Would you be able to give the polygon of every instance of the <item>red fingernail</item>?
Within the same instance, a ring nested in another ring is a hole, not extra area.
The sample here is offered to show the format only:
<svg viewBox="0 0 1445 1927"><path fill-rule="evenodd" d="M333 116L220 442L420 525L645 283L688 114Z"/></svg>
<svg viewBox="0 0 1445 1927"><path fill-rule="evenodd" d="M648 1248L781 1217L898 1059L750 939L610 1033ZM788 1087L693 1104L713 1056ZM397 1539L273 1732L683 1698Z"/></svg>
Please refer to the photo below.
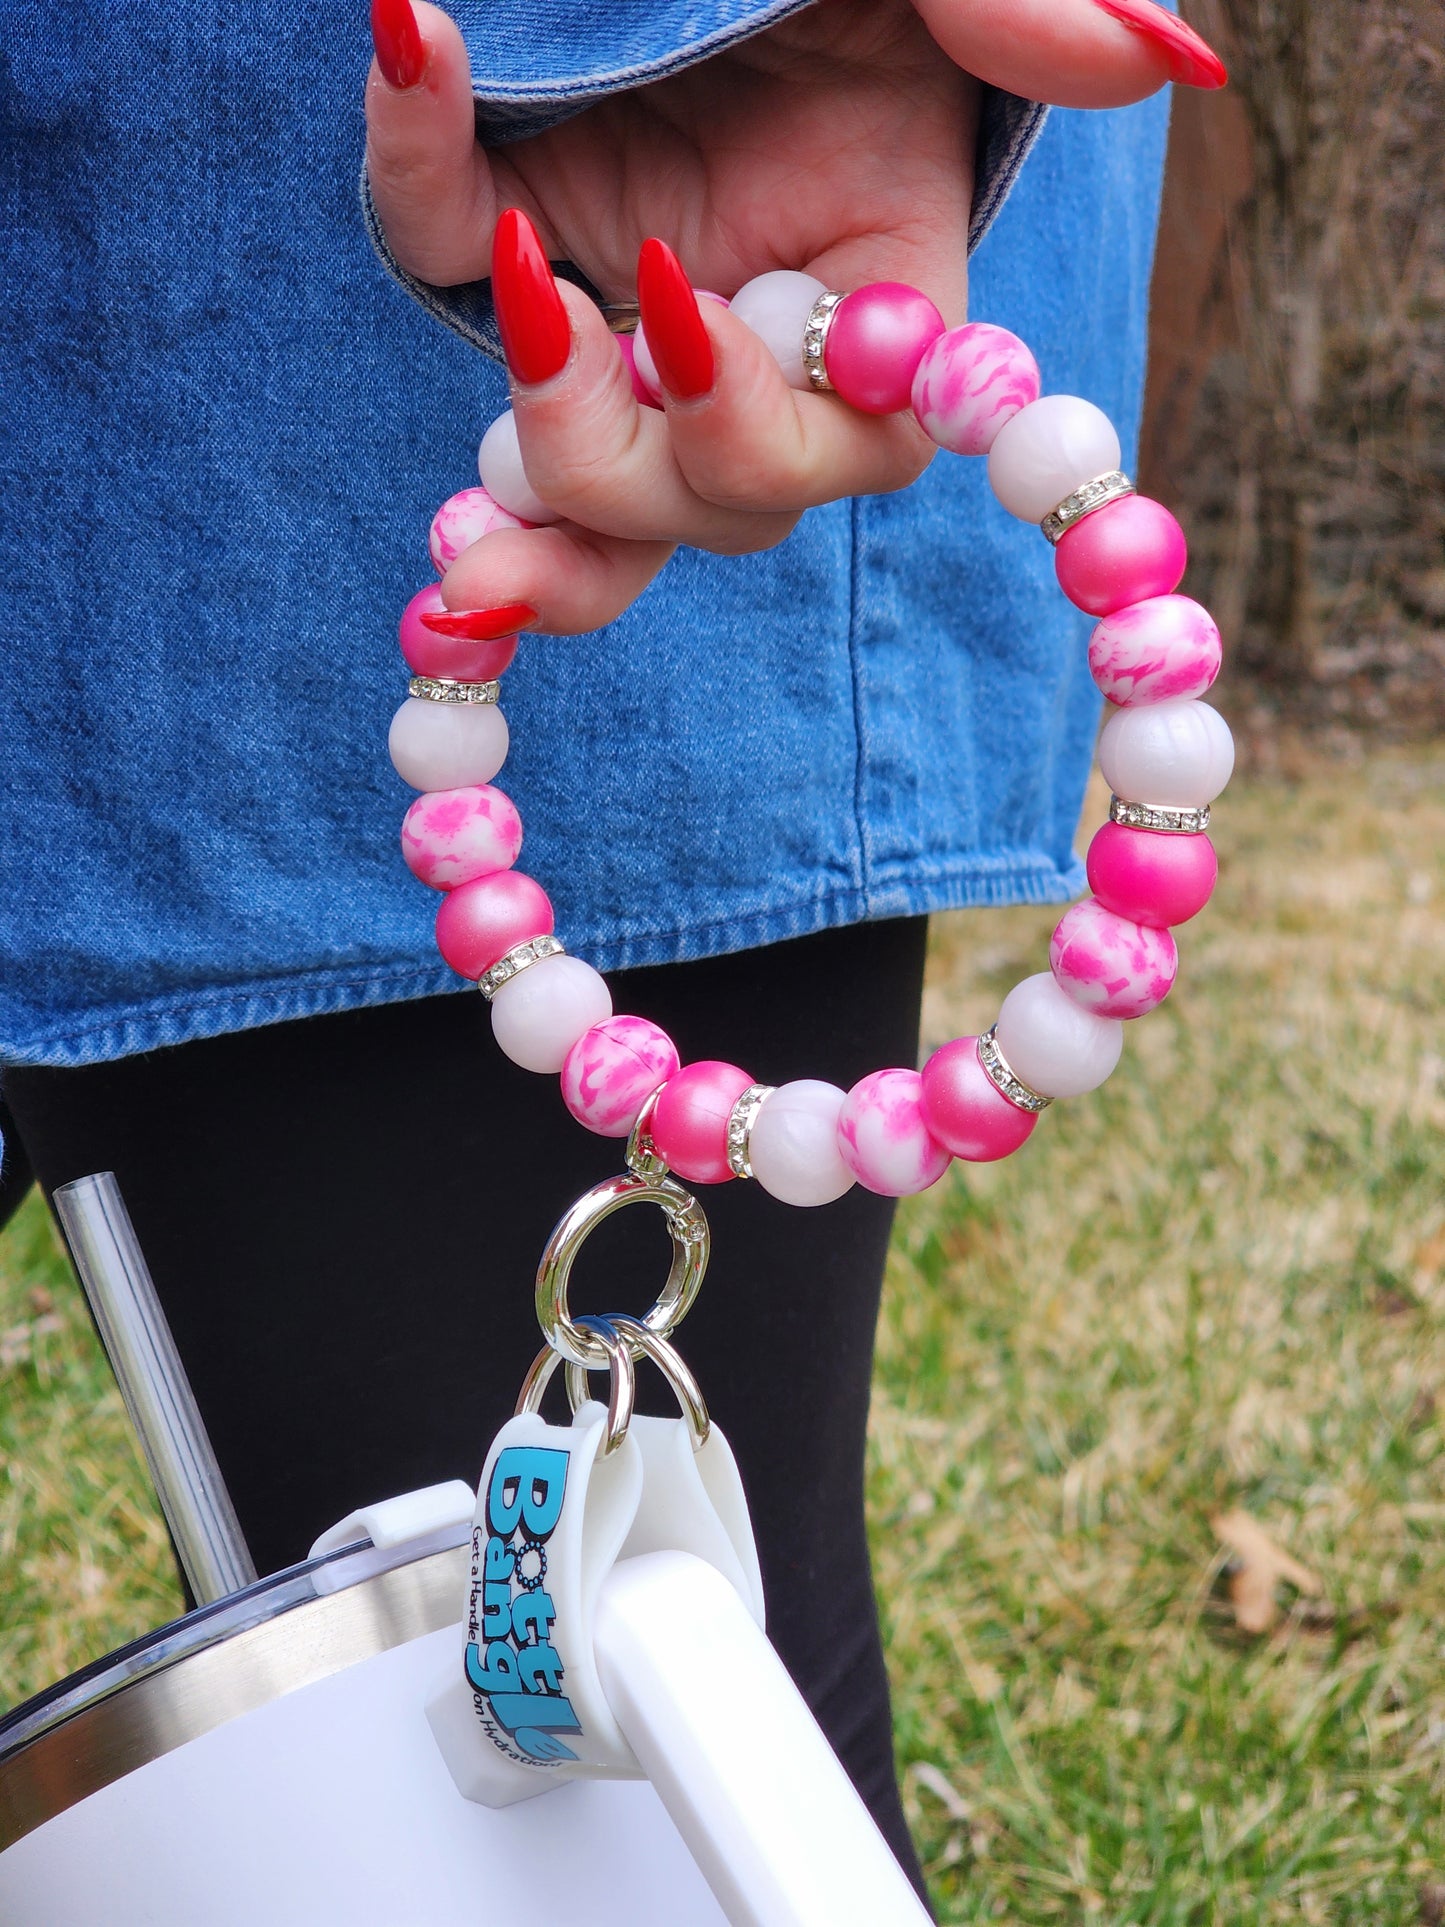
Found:
<svg viewBox="0 0 1445 1927"><path fill-rule="evenodd" d="M1167 56L1172 77L1176 82L1204 89L1216 89L1226 84L1228 75L1223 63L1204 39L1192 28L1152 0L1094 0L1111 17L1153 41Z"/></svg>
<svg viewBox="0 0 1445 1927"><path fill-rule="evenodd" d="M678 399L692 399L709 392L715 380L715 363L711 341L700 315L698 300L674 252L662 241L651 237L642 244L638 265L638 296L642 322L663 388Z"/></svg>
<svg viewBox="0 0 1445 1927"><path fill-rule="evenodd" d="M492 256L492 284L499 329L509 369L520 384L535 384L552 378L565 366L571 350L570 322L544 249L529 218L514 207L501 214L494 233Z"/></svg>
<svg viewBox="0 0 1445 1927"><path fill-rule="evenodd" d="M522 602L488 609L434 612L423 612L420 616L421 624L438 635L476 641L490 641L514 634L535 622L539 612L532 606Z"/></svg>
<svg viewBox="0 0 1445 1927"><path fill-rule="evenodd" d="M371 0L370 21L377 62L385 79L392 88L407 90L417 85L423 76L426 62L426 48L410 0Z"/></svg>

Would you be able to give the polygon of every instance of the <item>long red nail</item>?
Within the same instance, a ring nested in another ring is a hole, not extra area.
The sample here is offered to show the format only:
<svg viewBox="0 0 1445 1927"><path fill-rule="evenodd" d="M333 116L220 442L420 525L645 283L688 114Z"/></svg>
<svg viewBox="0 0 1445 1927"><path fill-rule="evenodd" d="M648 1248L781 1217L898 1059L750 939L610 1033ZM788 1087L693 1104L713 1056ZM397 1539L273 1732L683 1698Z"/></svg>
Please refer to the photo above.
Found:
<svg viewBox="0 0 1445 1927"><path fill-rule="evenodd" d="M481 610L423 612L419 619L424 626L438 635L476 641L490 641L514 634L535 622L539 612L532 606L522 602Z"/></svg>
<svg viewBox="0 0 1445 1927"><path fill-rule="evenodd" d="M658 238L648 238L641 247L638 265L638 295L641 319L662 386L677 399L692 399L709 392L715 380L715 361L711 342L700 315L698 300L674 252Z"/></svg>
<svg viewBox="0 0 1445 1927"><path fill-rule="evenodd" d="M1172 79L1180 83L1204 89L1216 89L1225 85L1228 79L1227 71L1216 53L1196 31L1152 0L1094 0L1111 17L1155 42L1167 56Z"/></svg>
<svg viewBox="0 0 1445 1927"><path fill-rule="evenodd" d="M492 281L498 324L509 369L520 384L535 384L552 378L565 366L571 350L570 323L549 263L533 224L519 209L509 208L500 215L494 234L492 256Z"/></svg>
<svg viewBox="0 0 1445 1927"><path fill-rule="evenodd" d="M392 88L407 90L417 85L423 76L426 62L426 49L410 0L371 0L370 21L377 62L385 79Z"/></svg>

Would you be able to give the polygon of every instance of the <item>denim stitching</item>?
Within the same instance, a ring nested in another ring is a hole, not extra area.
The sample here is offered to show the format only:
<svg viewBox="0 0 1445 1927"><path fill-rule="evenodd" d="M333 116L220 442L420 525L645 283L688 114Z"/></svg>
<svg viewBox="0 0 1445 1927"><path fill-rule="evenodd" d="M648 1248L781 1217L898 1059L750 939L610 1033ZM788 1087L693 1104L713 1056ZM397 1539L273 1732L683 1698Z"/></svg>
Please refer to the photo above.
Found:
<svg viewBox="0 0 1445 1927"><path fill-rule="evenodd" d="M75 1066L282 1021L467 989L444 965L421 969L409 964L331 974L308 969L248 986L144 1000L112 1011L103 1023L33 1031L14 1043L5 1061L15 1065ZM582 936L569 946L604 971L646 967L758 947L880 916L925 915L952 909L1063 902L1078 894L1082 881L1081 866L1062 873L1050 860L985 859L976 866L940 866L932 879L915 874L890 888L886 908L871 908L855 887L832 891L792 908L697 922L682 929L662 929L592 945ZM718 931L728 935L721 947L713 939Z"/></svg>

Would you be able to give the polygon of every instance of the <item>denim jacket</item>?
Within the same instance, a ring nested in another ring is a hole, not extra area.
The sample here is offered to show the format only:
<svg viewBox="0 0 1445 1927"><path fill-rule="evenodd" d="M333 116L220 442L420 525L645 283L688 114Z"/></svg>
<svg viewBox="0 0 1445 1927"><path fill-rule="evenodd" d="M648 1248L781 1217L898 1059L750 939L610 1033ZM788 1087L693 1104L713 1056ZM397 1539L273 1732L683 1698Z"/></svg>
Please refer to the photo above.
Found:
<svg viewBox="0 0 1445 1927"><path fill-rule="evenodd" d="M0 585L12 647L0 694L0 1061L73 1065L270 1021L459 988L431 941L436 900L401 865L397 827L410 796L386 761L386 724L405 687L394 627L403 601L428 578L426 527L439 501L474 480L477 439L506 401L485 289L400 291L378 266L356 198L366 11L356 0L208 9L0 0L0 148L4 161ZM523 865L547 887L568 946L603 968L704 956L851 921L962 905L1065 899L1082 881L1070 843L1098 714L1083 652L1088 626L1056 590L1048 544L997 508L978 463L943 455L909 491L812 510L777 551L735 560L682 551L635 607L598 635L526 639L503 688L514 748L501 778L527 823ZM1135 441L1166 106L1085 117L991 96L985 120L971 310L1029 339L1051 388L1089 395ZM527 6L472 3L457 9L472 50L482 131L499 141L699 58L794 9L739 0L531 0Z"/></svg>

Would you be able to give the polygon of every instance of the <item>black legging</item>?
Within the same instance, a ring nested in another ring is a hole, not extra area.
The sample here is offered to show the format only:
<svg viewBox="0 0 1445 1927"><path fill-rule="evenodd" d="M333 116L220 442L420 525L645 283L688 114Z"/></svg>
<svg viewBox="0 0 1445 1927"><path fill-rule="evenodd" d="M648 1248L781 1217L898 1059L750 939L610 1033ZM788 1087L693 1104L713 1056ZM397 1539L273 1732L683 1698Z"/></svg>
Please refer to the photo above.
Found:
<svg viewBox="0 0 1445 1927"><path fill-rule="evenodd" d="M262 1028L87 1068L7 1072L5 1094L25 1152L45 1190L98 1169L116 1172L259 1571L300 1560L317 1534L357 1505L453 1476L472 1481L540 1343L531 1293L539 1253L566 1204L621 1165L622 1145L592 1137L564 1112L554 1080L516 1070L491 1043L482 998L459 994ZM752 1508L773 1641L902 1862L922 1887L894 1779L890 1711L864 1534L862 1469L873 1343L892 1203L859 1188L822 1210L792 1209L739 1182L700 1191L713 1228L713 1264L678 1342L736 1453ZM613 975L615 1005L661 1022L688 1059L724 1056L770 1084L812 1075L846 1087L872 1069L915 1062L926 925L922 919L867 924L719 959ZM577 1267L574 1309L641 1311L654 1296L670 1251L660 1215L629 1210L608 1222Z"/></svg>

